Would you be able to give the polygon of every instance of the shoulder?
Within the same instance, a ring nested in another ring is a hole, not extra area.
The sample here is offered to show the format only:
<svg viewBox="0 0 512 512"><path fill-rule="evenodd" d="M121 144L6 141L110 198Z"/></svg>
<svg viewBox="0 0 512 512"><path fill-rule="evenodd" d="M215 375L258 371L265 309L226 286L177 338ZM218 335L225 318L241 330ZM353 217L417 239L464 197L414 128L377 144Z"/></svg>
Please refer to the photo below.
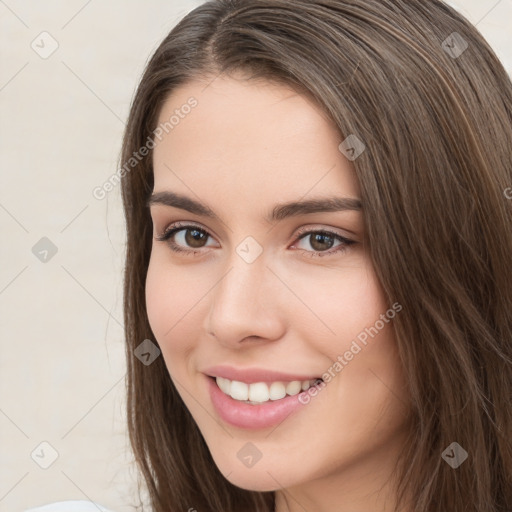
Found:
<svg viewBox="0 0 512 512"><path fill-rule="evenodd" d="M58 502L52 503L39 507L28 509L24 512L114 512L107 509L98 504L88 501L64 501L62 502Z"/></svg>

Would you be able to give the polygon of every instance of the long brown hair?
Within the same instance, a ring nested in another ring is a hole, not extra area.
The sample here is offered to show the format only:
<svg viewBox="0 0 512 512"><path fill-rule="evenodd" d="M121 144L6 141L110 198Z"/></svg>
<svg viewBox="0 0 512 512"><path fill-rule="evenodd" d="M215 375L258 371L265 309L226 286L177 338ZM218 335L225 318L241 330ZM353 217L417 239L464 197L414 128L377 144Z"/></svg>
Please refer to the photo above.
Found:
<svg viewBox="0 0 512 512"><path fill-rule="evenodd" d="M354 163L361 190L367 242L372 261L389 303L399 302L404 308L394 321L395 336L412 399L410 436L399 465L398 498L417 512L503 512L512 510L512 204L504 192L512 186L512 84L499 60L477 30L454 10L437 0L211 0L186 15L160 45L149 61L133 101L123 143L122 162L126 162L152 138L160 109L171 92L190 81L242 70L254 77L284 83L313 98L346 137L354 133L367 148ZM252 492L232 486L218 471L200 432L169 377L162 356L147 367L134 356L134 349L145 339L156 341L149 325L145 305L145 281L151 249L152 225L146 201L153 188L151 152L138 160L121 178L127 229L124 305L127 357L127 405L130 440L156 512L173 512L194 508L201 512L272 512L275 494ZM468 452L468 459L455 470L441 458L442 452L455 441Z"/></svg>

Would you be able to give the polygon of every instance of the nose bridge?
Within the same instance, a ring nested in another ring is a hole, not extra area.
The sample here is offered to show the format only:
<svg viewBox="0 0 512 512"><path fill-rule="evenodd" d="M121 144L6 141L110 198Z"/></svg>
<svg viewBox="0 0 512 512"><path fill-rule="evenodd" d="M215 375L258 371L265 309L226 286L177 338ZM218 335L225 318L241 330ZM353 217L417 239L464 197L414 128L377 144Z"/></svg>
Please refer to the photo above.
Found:
<svg viewBox="0 0 512 512"><path fill-rule="evenodd" d="M235 343L249 336L268 338L278 336L282 319L279 319L278 295L271 293L272 282L276 278L267 268L265 258L261 253L255 257L254 248L248 240L248 245L240 244L232 254L226 266L227 270L211 292L211 302L209 318L208 331L213 332L220 341Z"/></svg>
<svg viewBox="0 0 512 512"><path fill-rule="evenodd" d="M260 296L264 291L265 280L268 280L268 271L265 266L264 260L261 257L250 263L244 261L238 254L234 253L230 259L228 270L213 291L214 299L214 307L221 312L236 314L239 311L248 314L254 315L254 310L260 303Z"/></svg>

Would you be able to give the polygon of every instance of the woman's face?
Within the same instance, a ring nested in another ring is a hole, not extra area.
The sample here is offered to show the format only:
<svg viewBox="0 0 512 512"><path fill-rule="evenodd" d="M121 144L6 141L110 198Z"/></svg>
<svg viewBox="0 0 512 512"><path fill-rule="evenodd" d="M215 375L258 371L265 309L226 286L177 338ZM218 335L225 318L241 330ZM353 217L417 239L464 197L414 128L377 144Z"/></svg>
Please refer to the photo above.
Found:
<svg viewBox="0 0 512 512"><path fill-rule="evenodd" d="M393 337L392 319L402 307L386 303L363 239L363 212L359 207L360 191L352 163L339 148L343 137L312 102L281 85L245 80L239 78L217 77L211 84L192 82L177 89L164 105L159 116L160 137L154 150L154 189L150 207L155 233L146 284L147 314L172 380L203 435L218 468L230 482L242 488L261 491L284 488L303 505L341 497L355 507L360 495L373 500L372 489L382 487L404 438L407 397ZM310 381L323 377L323 382L304 392ZM167 233L168 240L155 239Z"/></svg>

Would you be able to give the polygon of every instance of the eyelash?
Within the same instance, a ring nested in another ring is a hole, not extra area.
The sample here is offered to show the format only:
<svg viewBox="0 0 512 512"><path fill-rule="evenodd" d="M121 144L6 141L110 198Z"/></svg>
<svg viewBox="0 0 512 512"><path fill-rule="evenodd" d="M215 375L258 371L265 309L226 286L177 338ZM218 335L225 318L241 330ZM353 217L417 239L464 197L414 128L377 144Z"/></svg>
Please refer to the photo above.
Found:
<svg viewBox="0 0 512 512"><path fill-rule="evenodd" d="M303 249L297 249L303 252L307 253L309 257L320 257L331 256L336 254L340 254L347 250L349 246L355 244L356 242L331 231L322 229L318 230L308 230L304 228L297 233L297 241L307 237L308 235L319 234L328 236L342 242L335 250L319 251L311 251ZM177 222L166 228L162 234L155 237L156 241L166 242L172 251L178 253L182 253L194 256L203 251L200 250L185 249L170 239L180 231L188 229L193 229L211 237L206 230L197 226L189 224L185 224Z"/></svg>

